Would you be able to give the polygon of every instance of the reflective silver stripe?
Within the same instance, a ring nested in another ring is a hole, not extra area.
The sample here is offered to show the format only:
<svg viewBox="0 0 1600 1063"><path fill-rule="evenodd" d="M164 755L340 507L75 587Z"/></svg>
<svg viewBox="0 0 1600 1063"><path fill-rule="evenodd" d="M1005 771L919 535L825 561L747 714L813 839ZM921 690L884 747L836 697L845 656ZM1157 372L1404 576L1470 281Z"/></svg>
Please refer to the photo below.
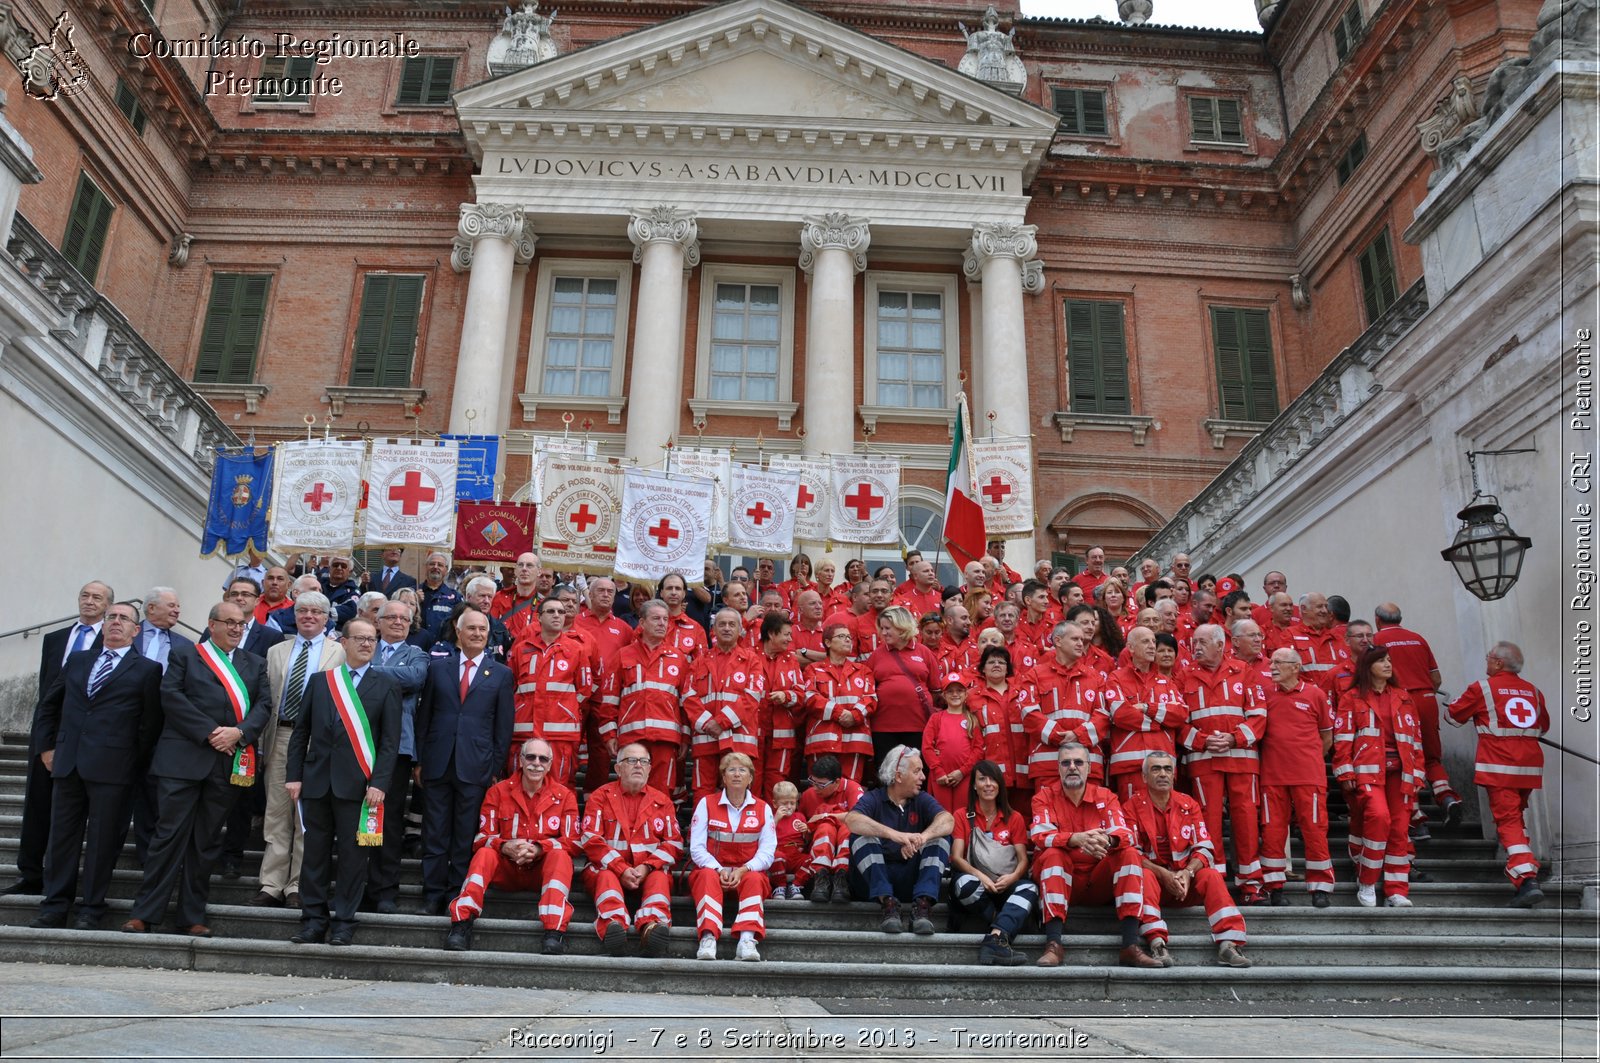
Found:
<svg viewBox="0 0 1600 1063"><path fill-rule="evenodd" d="M771 732L771 737L776 738L794 738L796 734L795 730L791 728L774 728Z"/></svg>
<svg viewBox="0 0 1600 1063"><path fill-rule="evenodd" d="M1491 725L1478 725L1476 729L1477 733L1499 737L1524 737L1537 739L1545 733L1535 728L1502 728Z"/></svg>
<svg viewBox="0 0 1600 1063"><path fill-rule="evenodd" d="M623 698L642 690L653 690L677 694L678 689L675 685L650 681L644 681L622 688L620 693Z"/></svg>
<svg viewBox="0 0 1600 1063"><path fill-rule="evenodd" d="M708 829L707 834L708 839L720 842L736 844L759 842L760 838L760 832L738 832L716 831Z"/></svg>
<svg viewBox="0 0 1600 1063"><path fill-rule="evenodd" d="M581 725L576 723L548 723L544 725L545 732L569 732L576 733L581 730Z"/></svg>
<svg viewBox="0 0 1600 1063"><path fill-rule="evenodd" d="M544 684L544 689L553 692L576 692L577 688L575 684L567 683L548 682Z"/></svg>
<svg viewBox="0 0 1600 1063"><path fill-rule="evenodd" d="M537 688L536 682L519 684L516 688L516 693L522 694L535 692Z"/></svg>
<svg viewBox="0 0 1600 1063"><path fill-rule="evenodd" d="M718 703L723 702L737 702L742 695L739 693L709 693L702 696L701 700L704 702Z"/></svg>
<svg viewBox="0 0 1600 1063"><path fill-rule="evenodd" d="M1480 761L1475 766L1478 771L1525 776L1542 776L1542 768L1488 763Z"/></svg>
<svg viewBox="0 0 1600 1063"><path fill-rule="evenodd" d="M1215 708L1205 708L1194 710L1189 713L1190 722L1221 716L1230 716L1241 717L1245 714L1242 708L1227 706Z"/></svg>
<svg viewBox="0 0 1600 1063"><path fill-rule="evenodd" d="M514 733L530 733L534 731L535 726L532 722L524 723L516 722L513 727Z"/></svg>
<svg viewBox="0 0 1600 1063"><path fill-rule="evenodd" d="M629 733L650 728L657 728L675 731L679 730L677 722L655 717L647 717L643 719L631 721L620 726L620 733Z"/></svg>

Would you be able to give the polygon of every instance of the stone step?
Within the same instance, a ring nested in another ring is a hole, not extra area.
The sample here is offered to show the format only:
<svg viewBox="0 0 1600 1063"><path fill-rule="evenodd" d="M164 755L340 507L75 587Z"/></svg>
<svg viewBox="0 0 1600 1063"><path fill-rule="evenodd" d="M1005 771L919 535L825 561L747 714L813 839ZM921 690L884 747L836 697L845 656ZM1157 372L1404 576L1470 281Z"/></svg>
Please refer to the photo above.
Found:
<svg viewBox="0 0 1600 1063"><path fill-rule="evenodd" d="M971 968L918 963L708 962L676 958L653 959L574 955L555 957L492 951L454 953L432 948L394 948L364 943L338 948L230 938L195 940L168 934L137 935L0 926L0 953L15 961L45 962L400 981L465 983L523 988L651 993L669 984L679 993L942 1000L1047 997L1057 1001L1165 1004L1174 1001L1233 1001L1376 1000L1464 996L1493 1001L1532 1001L1590 1010L1597 1002L1593 978L1574 978L1569 967L1431 966L1389 969L1378 979L1370 966L1259 965L1244 971L1197 965L1150 971L1080 965L1082 949L1071 964L1050 971L1031 966L985 970L981 977L966 976Z"/></svg>
<svg viewBox="0 0 1600 1063"><path fill-rule="evenodd" d="M1247 951L1257 963L1270 965L1415 967L1424 963L1447 966L1556 967L1593 970L1597 938L1464 935L1432 938L1393 934L1371 939L1347 933L1305 933L1336 928L1307 926L1302 932L1254 935ZM958 966L975 962L979 932L887 936L876 930L831 930L795 929L774 925L761 948L767 962L837 964L882 963ZM440 948L449 922L440 916L363 916L358 933L362 945L403 949ZM297 913L217 905L208 911L208 924L219 937L281 944L299 927ZM475 924L474 951L534 955L540 952L543 930L529 921L486 917ZM1115 966L1119 935L1087 927L1065 938L1072 962L1092 967ZM1215 947L1201 922L1189 918L1174 930L1170 947L1179 966L1204 966L1213 962ZM566 944L571 955L601 956L602 948L591 921L574 921ZM668 958L693 958L698 938L687 918L670 931ZM0 925L27 926L36 911L16 905L0 906ZM1018 949L1036 958L1045 943L1041 934L1019 936ZM125 916L126 906L118 903L104 925L114 929ZM720 944L724 959L731 957L732 934Z"/></svg>

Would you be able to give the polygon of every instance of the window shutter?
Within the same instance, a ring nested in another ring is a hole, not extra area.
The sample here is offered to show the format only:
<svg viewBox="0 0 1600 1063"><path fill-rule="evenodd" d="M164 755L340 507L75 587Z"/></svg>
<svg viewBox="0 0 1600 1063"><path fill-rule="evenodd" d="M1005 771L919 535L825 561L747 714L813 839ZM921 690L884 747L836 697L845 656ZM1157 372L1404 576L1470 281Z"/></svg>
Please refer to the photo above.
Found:
<svg viewBox="0 0 1600 1063"><path fill-rule="evenodd" d="M233 383L249 383L253 378L253 368L263 328L266 303L271 280L270 274L253 274L240 277L235 297L231 331L224 361L221 366L221 380Z"/></svg>
<svg viewBox="0 0 1600 1063"><path fill-rule="evenodd" d="M1093 303L1086 301L1069 301L1067 305L1068 345L1068 365L1071 409L1075 412L1099 412L1095 349L1096 334Z"/></svg>
<svg viewBox="0 0 1600 1063"><path fill-rule="evenodd" d="M1398 297L1398 289L1392 250L1389 244L1387 230L1385 230L1374 245L1374 256L1376 260L1376 269L1377 283L1382 309L1386 310L1396 302Z"/></svg>
<svg viewBox="0 0 1600 1063"><path fill-rule="evenodd" d="M1204 97L1190 97L1189 102L1192 130L1192 141L1213 141L1217 139L1216 125L1213 109L1214 100Z"/></svg>
<svg viewBox="0 0 1600 1063"><path fill-rule="evenodd" d="M1105 136L1108 131L1105 96L1104 92L1084 90L1079 93L1082 105L1082 132L1086 135Z"/></svg>
<svg viewBox="0 0 1600 1063"><path fill-rule="evenodd" d="M1070 402L1073 411L1083 413L1125 414L1130 412L1127 359L1123 320L1123 305L1117 301L1068 301L1066 310L1068 333L1068 374L1071 391Z"/></svg>
<svg viewBox="0 0 1600 1063"><path fill-rule="evenodd" d="M61 249L62 253L86 280L94 284L105 243L113 209L110 202L85 174L81 174L75 195Z"/></svg>
<svg viewBox="0 0 1600 1063"><path fill-rule="evenodd" d="M1213 308L1212 313L1221 417L1225 419L1247 419L1248 414L1244 373L1243 355L1237 311L1225 308Z"/></svg>
<svg viewBox="0 0 1600 1063"><path fill-rule="evenodd" d="M1101 412L1109 414L1125 414L1130 412L1127 357L1122 303L1102 302L1096 308L1100 376Z"/></svg>
<svg viewBox="0 0 1600 1063"><path fill-rule="evenodd" d="M1273 368L1268 314L1265 310L1241 310L1244 363L1248 388L1247 393L1248 415L1251 420L1266 421L1277 415L1278 407Z"/></svg>
<svg viewBox="0 0 1600 1063"><path fill-rule="evenodd" d="M425 58L409 58L404 60L397 101L401 105L417 105L423 102L429 59Z"/></svg>
<svg viewBox="0 0 1600 1063"><path fill-rule="evenodd" d="M1349 53L1349 38L1343 19L1334 26L1333 34L1337 57L1341 60L1345 59Z"/></svg>
<svg viewBox="0 0 1600 1063"><path fill-rule="evenodd" d="M365 280L361 308L357 322L350 381L350 386L377 386L380 357L384 338L386 315L391 277L387 275L368 275Z"/></svg>
<svg viewBox="0 0 1600 1063"><path fill-rule="evenodd" d="M392 387L407 387L410 383L412 358L416 341L423 281L421 276L391 276L387 336L383 348L379 386Z"/></svg>
<svg viewBox="0 0 1600 1063"><path fill-rule="evenodd" d="M212 289L204 323L195 373L195 382L219 382L229 345L229 337L232 330L232 307L239 284L239 274L214 274Z"/></svg>
<svg viewBox="0 0 1600 1063"><path fill-rule="evenodd" d="M440 57L432 57L429 61L429 77L423 102L428 105L443 105L449 102L455 62L454 58Z"/></svg>
<svg viewBox="0 0 1600 1063"><path fill-rule="evenodd" d="M1238 100L1230 99L1215 99L1217 118L1217 139L1222 141L1243 142L1243 132L1241 106Z"/></svg>

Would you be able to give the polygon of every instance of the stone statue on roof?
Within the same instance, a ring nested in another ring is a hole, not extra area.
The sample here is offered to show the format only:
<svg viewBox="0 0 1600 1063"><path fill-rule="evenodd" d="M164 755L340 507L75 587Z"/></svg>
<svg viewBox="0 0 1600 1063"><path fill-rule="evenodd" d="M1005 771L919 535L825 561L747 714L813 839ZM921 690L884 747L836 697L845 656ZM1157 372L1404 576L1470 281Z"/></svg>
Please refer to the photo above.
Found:
<svg viewBox="0 0 1600 1063"><path fill-rule="evenodd" d="M492 77L530 66L555 57L559 53L550 29L557 12L548 17L539 14L537 0L526 0L517 10L507 8L501 29L491 41L488 51L488 69Z"/></svg>
<svg viewBox="0 0 1600 1063"><path fill-rule="evenodd" d="M967 50L958 65L958 70L1013 94L1020 94L1026 83L1027 75L1025 67L1015 48L1015 26L1003 34L999 29L999 15L992 3L986 10L979 30L971 31L962 23L957 21L967 45Z"/></svg>

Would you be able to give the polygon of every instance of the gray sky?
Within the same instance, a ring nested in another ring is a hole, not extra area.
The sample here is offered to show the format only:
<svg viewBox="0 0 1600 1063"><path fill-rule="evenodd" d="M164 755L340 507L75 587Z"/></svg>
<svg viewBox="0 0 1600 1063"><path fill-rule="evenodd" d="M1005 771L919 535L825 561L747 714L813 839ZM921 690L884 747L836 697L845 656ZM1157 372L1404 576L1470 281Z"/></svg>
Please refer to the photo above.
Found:
<svg viewBox="0 0 1600 1063"><path fill-rule="evenodd" d="M1253 0L1153 0L1152 24L1162 24L1260 31ZM1033 16L1069 18L1092 18L1097 16L1117 22L1116 0L1022 0L1021 6L1024 13Z"/></svg>

